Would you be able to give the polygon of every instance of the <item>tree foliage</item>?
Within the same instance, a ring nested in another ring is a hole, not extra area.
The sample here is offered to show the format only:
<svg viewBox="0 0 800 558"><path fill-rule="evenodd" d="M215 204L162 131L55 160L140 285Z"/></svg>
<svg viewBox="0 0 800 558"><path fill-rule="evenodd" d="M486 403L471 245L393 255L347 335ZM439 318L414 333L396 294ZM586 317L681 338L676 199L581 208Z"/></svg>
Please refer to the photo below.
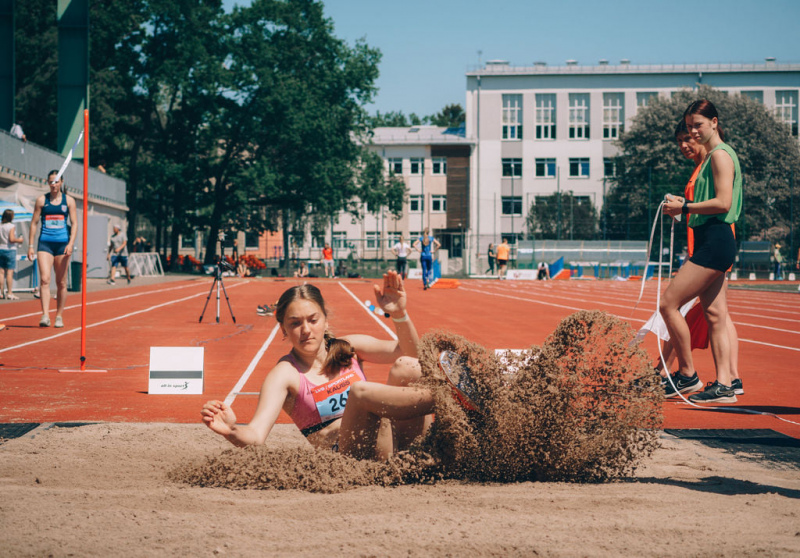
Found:
<svg viewBox="0 0 800 558"><path fill-rule="evenodd" d="M543 196L537 196L534 204L530 206L526 219L526 234L528 239L569 240L593 240L597 238L598 228L597 211L590 199L584 196L574 196L570 191Z"/></svg>
<svg viewBox="0 0 800 558"><path fill-rule="evenodd" d="M797 139L792 137L787 126L777 120L765 105L742 95L725 93L706 86L701 86L696 90L679 91L670 98L660 98L638 111L629 129L622 136L620 142L621 153L618 158L618 176L610 185L605 208L609 238L648 238L648 226L665 194L682 194L686 182L691 174L694 164L681 155L674 139L675 128L686 107L694 100L706 98L717 107L726 142L734 148L740 161L743 177L744 204L742 216L736 226L739 238L755 240L777 240L788 235L790 228L790 183L800 177L800 156ZM685 242L685 227L678 227L680 242Z"/></svg>
<svg viewBox="0 0 800 558"><path fill-rule="evenodd" d="M421 125L430 125L442 127L460 127L464 125L466 120L466 115L463 107L458 103L446 105L441 111L432 115L421 117L413 113L407 116L401 111L391 111L384 113L377 111L375 115L369 117L369 124L371 128L384 127L407 127Z"/></svg>

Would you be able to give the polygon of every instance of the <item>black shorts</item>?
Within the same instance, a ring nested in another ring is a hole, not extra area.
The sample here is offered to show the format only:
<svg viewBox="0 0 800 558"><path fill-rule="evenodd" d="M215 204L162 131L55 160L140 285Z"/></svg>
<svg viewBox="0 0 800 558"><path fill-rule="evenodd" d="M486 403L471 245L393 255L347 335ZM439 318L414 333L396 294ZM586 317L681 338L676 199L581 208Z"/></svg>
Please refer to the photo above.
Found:
<svg viewBox="0 0 800 558"><path fill-rule="evenodd" d="M699 227L693 228L695 245L693 255L689 261L699 266L725 272L729 270L734 262L737 248L731 225L717 219L712 219Z"/></svg>

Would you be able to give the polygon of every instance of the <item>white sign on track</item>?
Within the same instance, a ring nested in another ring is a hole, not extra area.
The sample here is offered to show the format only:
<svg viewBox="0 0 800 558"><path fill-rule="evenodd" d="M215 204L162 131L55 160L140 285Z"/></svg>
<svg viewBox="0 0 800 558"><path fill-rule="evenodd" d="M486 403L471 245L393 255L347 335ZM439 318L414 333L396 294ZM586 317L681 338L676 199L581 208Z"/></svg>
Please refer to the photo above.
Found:
<svg viewBox="0 0 800 558"><path fill-rule="evenodd" d="M149 394L190 394L195 395L203 393L204 347L150 347Z"/></svg>

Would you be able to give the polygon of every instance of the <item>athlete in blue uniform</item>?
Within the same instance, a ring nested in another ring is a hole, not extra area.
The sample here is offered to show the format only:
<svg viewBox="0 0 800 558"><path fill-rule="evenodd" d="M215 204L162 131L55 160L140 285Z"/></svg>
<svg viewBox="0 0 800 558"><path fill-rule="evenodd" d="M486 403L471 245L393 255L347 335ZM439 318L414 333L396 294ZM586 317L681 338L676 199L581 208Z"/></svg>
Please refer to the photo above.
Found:
<svg viewBox="0 0 800 558"><path fill-rule="evenodd" d="M36 201L30 229L28 257L33 262L37 228L39 224L38 248L35 254L39 268L42 315L39 323L40 327L47 327L51 324L49 315L51 271L55 270L57 289L57 311L54 327L64 327L62 315L65 305L67 290L67 269L77 232L77 213L75 200L62 189L64 179L57 179L58 172L54 170L48 174L49 193L38 197Z"/></svg>

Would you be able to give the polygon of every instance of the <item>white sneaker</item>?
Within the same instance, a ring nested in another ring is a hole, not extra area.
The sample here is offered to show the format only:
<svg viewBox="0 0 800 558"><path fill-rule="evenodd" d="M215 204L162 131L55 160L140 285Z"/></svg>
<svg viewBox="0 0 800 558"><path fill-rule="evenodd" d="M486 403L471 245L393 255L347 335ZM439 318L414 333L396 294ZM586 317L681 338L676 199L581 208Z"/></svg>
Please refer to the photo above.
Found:
<svg viewBox="0 0 800 558"><path fill-rule="evenodd" d="M40 320L39 325L41 327L48 327L52 324L51 323L49 316L45 315L43 315Z"/></svg>
<svg viewBox="0 0 800 558"><path fill-rule="evenodd" d="M61 316L56 316L54 326L56 328L63 328L64 326L63 320Z"/></svg>

